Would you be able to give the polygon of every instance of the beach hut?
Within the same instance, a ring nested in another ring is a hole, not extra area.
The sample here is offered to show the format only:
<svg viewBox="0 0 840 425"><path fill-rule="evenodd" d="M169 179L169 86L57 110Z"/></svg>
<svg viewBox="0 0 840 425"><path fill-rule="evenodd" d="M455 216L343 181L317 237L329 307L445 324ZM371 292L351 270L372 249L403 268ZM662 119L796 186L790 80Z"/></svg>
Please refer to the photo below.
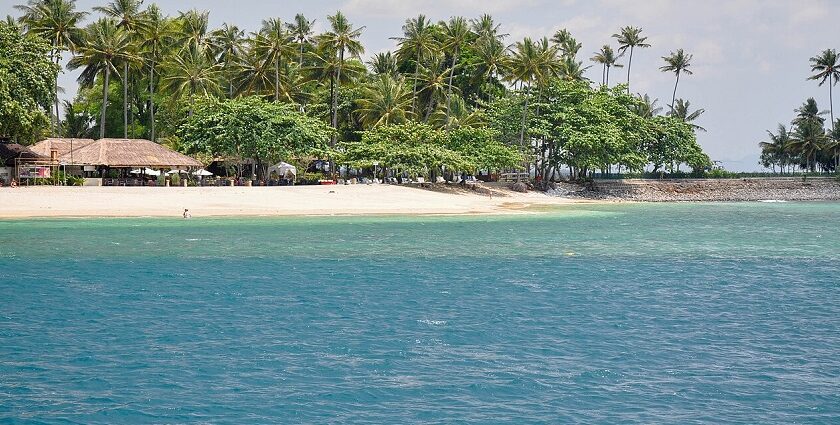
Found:
<svg viewBox="0 0 840 425"><path fill-rule="evenodd" d="M13 180L33 178L47 178L51 177L53 169L58 166L57 162L53 163L48 156L40 155L26 146L4 140L0 142L0 183L7 186Z"/></svg>
<svg viewBox="0 0 840 425"><path fill-rule="evenodd" d="M95 179L108 176L113 178L126 177L130 176L130 171L135 169L166 170L176 169L187 170L194 168L200 168L202 164L190 157L174 151L164 146L145 139L105 139L96 140L84 139L47 139L35 145L36 152L57 152L60 162L68 164L68 172L84 176L90 179ZM144 173L148 175L153 173Z"/></svg>

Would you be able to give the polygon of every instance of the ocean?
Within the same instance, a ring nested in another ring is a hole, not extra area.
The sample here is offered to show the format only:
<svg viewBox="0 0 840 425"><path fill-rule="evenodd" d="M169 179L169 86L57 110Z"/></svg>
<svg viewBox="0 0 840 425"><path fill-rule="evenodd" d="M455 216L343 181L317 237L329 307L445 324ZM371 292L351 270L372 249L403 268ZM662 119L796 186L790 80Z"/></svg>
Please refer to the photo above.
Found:
<svg viewBox="0 0 840 425"><path fill-rule="evenodd" d="M507 423L840 424L840 203L670 204L579 205L547 210L535 215L447 217L366 217L162 219L52 219L0 221L0 423L25 424L200 423L215 424L262 423Z"/></svg>

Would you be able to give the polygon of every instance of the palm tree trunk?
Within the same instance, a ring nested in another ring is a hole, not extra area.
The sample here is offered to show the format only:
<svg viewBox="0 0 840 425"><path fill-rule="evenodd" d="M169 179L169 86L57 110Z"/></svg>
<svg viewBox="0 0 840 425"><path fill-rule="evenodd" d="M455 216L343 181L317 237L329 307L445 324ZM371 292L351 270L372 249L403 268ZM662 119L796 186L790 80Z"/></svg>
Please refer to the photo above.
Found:
<svg viewBox="0 0 840 425"><path fill-rule="evenodd" d="M275 102L279 102L279 58L275 60Z"/></svg>
<svg viewBox="0 0 840 425"><path fill-rule="evenodd" d="M344 58L344 50L342 47L339 52L339 63L335 73L336 75L335 88L333 94L332 104L333 108L332 125L335 130L337 130L337 121L338 93L340 85L341 72L343 64ZM334 133L332 146L334 146L337 139L337 135L338 134Z"/></svg>
<svg viewBox="0 0 840 425"><path fill-rule="evenodd" d="M527 121L527 118L529 94L526 91L525 98L523 108L523 112L520 133L520 140L519 144L520 152L524 154L524 141L525 129ZM521 173L517 173L517 182L519 182ZM528 84L528 89L530 89L530 80ZM527 160L525 160L525 164L527 164Z"/></svg>
<svg viewBox="0 0 840 425"><path fill-rule="evenodd" d="M673 113L674 109L674 105L676 97L677 89L679 82L680 77L680 73L678 71L676 74L676 81L671 104L671 110Z"/></svg>
<svg viewBox="0 0 840 425"><path fill-rule="evenodd" d="M108 99L109 84L110 74L110 66L106 65L105 69L105 73L103 85L103 101L101 110L100 127L100 139L105 137L105 123L106 111Z"/></svg>
<svg viewBox="0 0 840 425"><path fill-rule="evenodd" d="M54 133L56 136L60 136L59 102L58 95L58 74L57 72L54 84L55 92L54 96L55 118L55 122ZM55 58L55 62L57 67L59 67L60 57L56 50Z"/></svg>
<svg viewBox="0 0 840 425"><path fill-rule="evenodd" d="M154 77L155 67L154 62L151 63L150 82L150 107L151 129L151 139L154 143L155 139L155 123L154 100Z"/></svg>
<svg viewBox="0 0 840 425"><path fill-rule="evenodd" d="M128 64L126 61L124 64L123 86L124 106L124 138L128 139L127 138L128 124Z"/></svg>
<svg viewBox="0 0 840 425"><path fill-rule="evenodd" d="M448 132L450 125L450 112L451 100L452 86L454 75L454 70L457 64L458 58L458 54L456 51L453 56L453 63L450 72L448 85L447 92L446 115L446 129Z"/></svg>
<svg viewBox="0 0 840 425"><path fill-rule="evenodd" d="M606 67L606 84L608 88L609 86L609 78L610 68L611 68L608 64Z"/></svg>
<svg viewBox="0 0 840 425"><path fill-rule="evenodd" d="M631 70L633 54L634 50L634 46L630 46L630 53L628 61L627 72L627 89L628 95L630 92L630 74L631 76L630 70Z"/></svg>
<svg viewBox="0 0 840 425"><path fill-rule="evenodd" d="M833 76L830 76L829 92L830 94L830 112L831 120L832 134L834 133L835 127L835 122L833 110L833 87L834 83L833 80Z"/></svg>
<svg viewBox="0 0 840 425"><path fill-rule="evenodd" d="M417 101L418 93L417 95L418 80L417 76L419 75L419 68L421 57L420 51L418 48L417 59L415 65L415 69L413 89L412 115L415 115L416 120L416 109Z"/></svg>

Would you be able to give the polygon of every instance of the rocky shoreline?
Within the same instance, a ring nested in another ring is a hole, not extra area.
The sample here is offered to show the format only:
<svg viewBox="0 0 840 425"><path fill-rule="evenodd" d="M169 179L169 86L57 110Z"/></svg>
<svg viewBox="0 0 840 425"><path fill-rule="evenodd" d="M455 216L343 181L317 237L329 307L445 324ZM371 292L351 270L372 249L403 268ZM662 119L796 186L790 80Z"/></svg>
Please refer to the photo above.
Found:
<svg viewBox="0 0 840 425"><path fill-rule="evenodd" d="M804 180L800 177L785 178L710 179L650 180L597 180L585 185L558 183L546 193L550 195L583 199L649 202L729 202L770 200L789 201L840 201L840 180L833 178L809 178Z"/></svg>

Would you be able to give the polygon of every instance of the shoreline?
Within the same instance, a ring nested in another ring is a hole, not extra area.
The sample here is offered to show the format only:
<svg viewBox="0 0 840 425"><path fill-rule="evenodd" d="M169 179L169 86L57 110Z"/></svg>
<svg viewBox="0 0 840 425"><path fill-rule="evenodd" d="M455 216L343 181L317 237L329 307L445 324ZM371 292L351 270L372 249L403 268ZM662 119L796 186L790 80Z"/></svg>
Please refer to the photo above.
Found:
<svg viewBox="0 0 840 425"><path fill-rule="evenodd" d="M72 219L97 218L180 218L186 207L195 218L248 217L472 216L529 215L548 213L552 207L611 204L721 202L727 203L768 201L779 202L840 201L840 181L833 179L813 179L806 182L789 179L738 179L734 180L684 180L662 181L637 180L598 181L586 186L558 182L550 192L516 192L501 184L485 184L473 190L464 187L439 185L428 188L393 185L352 185L265 187L65 187L47 186L0 188L0 220L65 218Z"/></svg>
<svg viewBox="0 0 840 425"><path fill-rule="evenodd" d="M538 192L518 193L501 186L491 186L477 191L452 187L430 189L390 185L336 185L331 186L255 187L56 187L52 186L0 188L0 219L59 218L122 218L163 217L180 218L185 208L189 209L192 217L337 217L360 216L461 216L539 214L534 207L611 203L615 202L549 196Z"/></svg>

